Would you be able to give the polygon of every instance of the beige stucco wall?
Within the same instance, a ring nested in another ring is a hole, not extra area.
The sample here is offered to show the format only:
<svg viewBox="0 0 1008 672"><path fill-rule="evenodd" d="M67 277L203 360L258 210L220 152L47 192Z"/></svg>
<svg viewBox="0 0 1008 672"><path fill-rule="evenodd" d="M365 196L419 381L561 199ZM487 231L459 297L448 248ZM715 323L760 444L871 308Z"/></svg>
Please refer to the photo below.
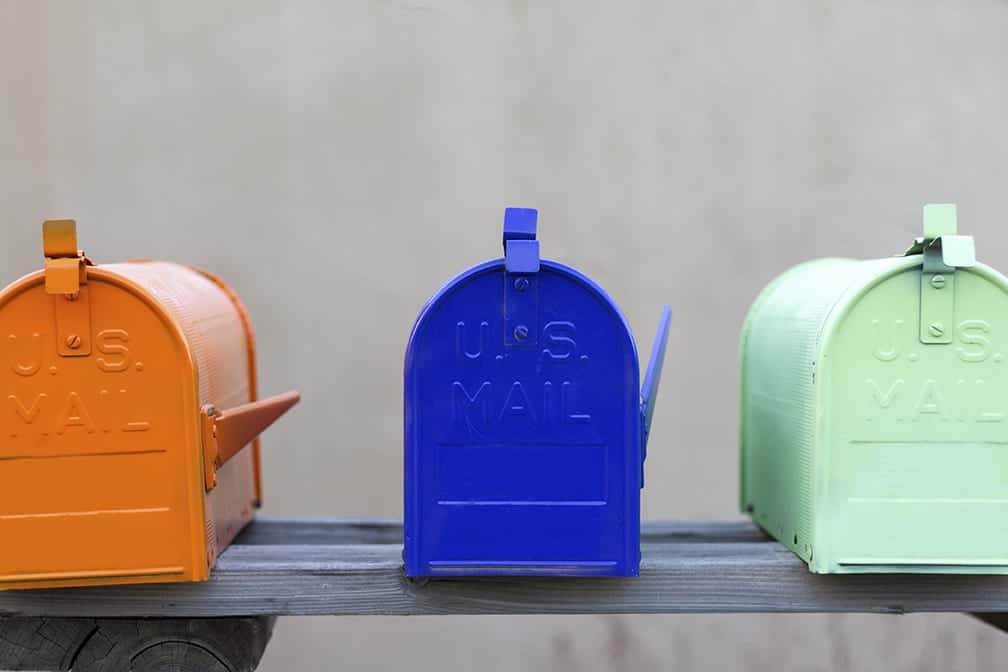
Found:
<svg viewBox="0 0 1008 672"><path fill-rule="evenodd" d="M5 282L40 265L39 220L60 215L79 219L84 247L100 260L155 256L212 268L237 286L257 323L264 392L301 388L304 405L269 433L265 455L267 515L397 517L401 506L401 356L413 318L425 299L456 271L497 254L504 205L538 206L544 253L580 267L615 295L642 341L649 344L663 301L674 305L676 321L651 453L643 508L650 519L736 517L737 337L747 306L770 277L802 259L827 255L873 256L899 252L919 230L919 206L926 201L958 201L961 227L976 235L983 259L1008 270L1005 192L1008 181L1008 4L1004 0L851 2L412 0L173 2L0 0L0 258ZM262 669L561 670L989 670L1008 655L1008 641L963 617L786 616L283 620Z"/></svg>

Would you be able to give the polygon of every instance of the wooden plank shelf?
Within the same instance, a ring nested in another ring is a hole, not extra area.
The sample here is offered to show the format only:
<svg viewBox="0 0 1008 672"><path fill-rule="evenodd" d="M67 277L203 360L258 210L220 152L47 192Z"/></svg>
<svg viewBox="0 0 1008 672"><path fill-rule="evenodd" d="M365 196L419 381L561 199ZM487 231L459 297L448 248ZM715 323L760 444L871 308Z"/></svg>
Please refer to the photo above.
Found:
<svg viewBox="0 0 1008 672"><path fill-rule="evenodd" d="M898 614L914 612L1008 612L1008 577L947 575L814 576L799 559L748 522L680 522L644 524L642 575L634 579L578 578L445 578L416 582L403 577L401 555L401 525L393 522L358 521L262 520L253 524L221 557L209 583L30 591L0 593L0 617L189 619L297 615L525 614L634 613L707 613L860 612Z"/></svg>

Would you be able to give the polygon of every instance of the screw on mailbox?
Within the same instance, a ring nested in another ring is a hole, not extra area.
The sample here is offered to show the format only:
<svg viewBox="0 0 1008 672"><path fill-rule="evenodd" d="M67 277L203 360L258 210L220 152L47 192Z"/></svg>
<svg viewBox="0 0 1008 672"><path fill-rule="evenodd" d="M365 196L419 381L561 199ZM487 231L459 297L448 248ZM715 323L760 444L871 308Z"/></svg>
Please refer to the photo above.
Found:
<svg viewBox="0 0 1008 672"><path fill-rule="evenodd" d="M936 275L932 277L931 282L932 287L936 289L943 289L946 285L946 280L944 276L940 275Z"/></svg>
<svg viewBox="0 0 1008 672"><path fill-rule="evenodd" d="M82 344L82 340L80 336L76 335L69 335L66 340L66 344L69 349L75 350L80 348Z"/></svg>
<svg viewBox="0 0 1008 672"><path fill-rule="evenodd" d="M525 341L529 335L529 331L527 326L523 325L520 325L514 329L514 336L516 340L521 341Z"/></svg>
<svg viewBox="0 0 1008 672"><path fill-rule="evenodd" d="M942 323L935 322L929 326L929 330L930 334L934 337L942 337L945 332L944 327Z"/></svg>
<svg viewBox="0 0 1008 672"><path fill-rule="evenodd" d="M529 288L530 284L529 280L524 277L519 277L514 281L514 286L517 291L525 291Z"/></svg>

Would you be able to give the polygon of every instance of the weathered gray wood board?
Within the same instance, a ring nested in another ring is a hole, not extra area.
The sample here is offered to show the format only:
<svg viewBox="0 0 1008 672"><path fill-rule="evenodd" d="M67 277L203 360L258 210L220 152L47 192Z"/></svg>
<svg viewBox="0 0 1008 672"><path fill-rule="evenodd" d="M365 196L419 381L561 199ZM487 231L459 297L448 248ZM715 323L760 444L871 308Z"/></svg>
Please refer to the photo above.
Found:
<svg viewBox="0 0 1008 672"><path fill-rule="evenodd" d="M236 541L236 545L402 545L403 527L398 521L306 519L263 519L255 522L244 530ZM743 541L769 541L769 536L747 521L717 522L695 521L645 522L642 532L644 539L650 543L718 541L722 542Z"/></svg>
<svg viewBox="0 0 1008 672"><path fill-rule="evenodd" d="M204 584L33 591L0 593L0 615L84 617L226 617L262 615L624 613L769 612L1008 612L1008 577L929 575L813 576L797 557L747 523L661 523L644 525L642 577L634 579L500 578L472 579L438 579L420 583L407 581L402 574L400 528L395 523L263 521L256 523L221 558L210 582Z"/></svg>
<svg viewBox="0 0 1008 672"><path fill-rule="evenodd" d="M270 640L275 622L273 617L192 620L180 619L125 620L121 619L64 619L15 617L0 619L0 669L89 672L121 672L128 670L143 672L254 672Z"/></svg>

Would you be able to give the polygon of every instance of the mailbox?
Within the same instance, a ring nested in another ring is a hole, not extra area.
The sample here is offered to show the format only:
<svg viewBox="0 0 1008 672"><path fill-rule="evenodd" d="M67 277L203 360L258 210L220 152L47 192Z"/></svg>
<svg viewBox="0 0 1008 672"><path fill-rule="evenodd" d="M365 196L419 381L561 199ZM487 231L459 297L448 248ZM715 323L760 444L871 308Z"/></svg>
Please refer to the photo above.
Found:
<svg viewBox="0 0 1008 672"><path fill-rule="evenodd" d="M261 498L258 435L299 400L296 393L257 402L255 349L251 324L235 293L214 276L174 264L153 262L95 265L78 249L75 222L61 219L44 223L45 268L14 283L0 293L0 326L5 358L0 376L3 408L0 445L0 589L206 580L218 554L252 518Z"/></svg>
<svg viewBox="0 0 1008 672"><path fill-rule="evenodd" d="M828 259L799 266L774 281L756 301L745 326L742 345L741 503L757 523L790 548L817 573L1008 573L1008 535L1002 533L1008 508L1008 279L975 259L973 238L957 235L954 205L931 205L924 208L924 233L904 256L871 261Z"/></svg>
<svg viewBox="0 0 1008 672"><path fill-rule="evenodd" d="M669 326L668 308L664 313L642 393L637 349L631 331L615 303L589 278L564 264L540 259L536 210L508 208L504 225L504 258L474 266L441 289L421 312L409 340L405 364L405 567L408 576L502 575L634 576L640 572L640 494L645 454Z"/></svg>

